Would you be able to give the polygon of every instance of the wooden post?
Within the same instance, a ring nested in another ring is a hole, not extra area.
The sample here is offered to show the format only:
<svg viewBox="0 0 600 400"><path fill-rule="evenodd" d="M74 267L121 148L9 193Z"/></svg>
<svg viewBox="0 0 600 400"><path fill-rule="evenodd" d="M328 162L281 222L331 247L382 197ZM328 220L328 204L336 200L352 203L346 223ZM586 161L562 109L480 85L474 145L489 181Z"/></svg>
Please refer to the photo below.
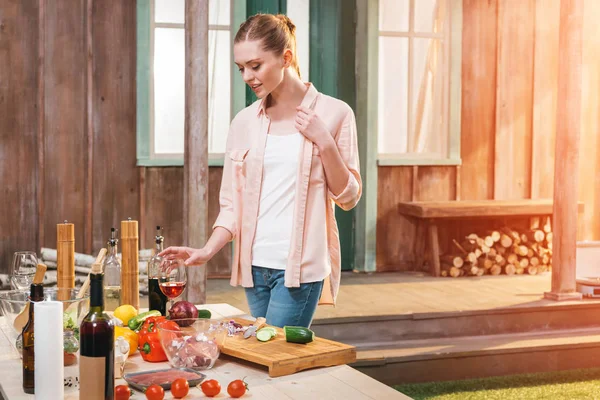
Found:
<svg viewBox="0 0 600 400"><path fill-rule="evenodd" d="M208 0L186 0L185 7L185 125L184 170L184 213L183 217L184 241L187 245L196 248L202 247L207 240L208 222L208 61ZM204 304L206 300L206 265L188 267L188 283L185 295L187 300L195 304Z"/></svg>
<svg viewBox="0 0 600 400"><path fill-rule="evenodd" d="M355 243L354 266L355 271L368 272L376 272L377 181L377 117L378 31L378 1L372 0L356 0L356 54L355 58L356 80L356 119L358 131L358 142L362 181L363 185L362 197L356 208L355 217Z"/></svg>
<svg viewBox="0 0 600 400"><path fill-rule="evenodd" d="M429 250L431 253L431 266L430 264L431 271L431 275L435 277L440 277L440 254L438 234L438 228L436 222L433 220L429 220L428 223L429 245Z"/></svg>
<svg viewBox="0 0 600 400"><path fill-rule="evenodd" d="M554 223L552 285L551 292L545 292L545 298L556 300L582 299L582 294L576 292L576 262L578 175L581 98L581 79L583 12L583 0L561 0L560 17L559 62L557 117L557 127L555 152L553 222Z"/></svg>

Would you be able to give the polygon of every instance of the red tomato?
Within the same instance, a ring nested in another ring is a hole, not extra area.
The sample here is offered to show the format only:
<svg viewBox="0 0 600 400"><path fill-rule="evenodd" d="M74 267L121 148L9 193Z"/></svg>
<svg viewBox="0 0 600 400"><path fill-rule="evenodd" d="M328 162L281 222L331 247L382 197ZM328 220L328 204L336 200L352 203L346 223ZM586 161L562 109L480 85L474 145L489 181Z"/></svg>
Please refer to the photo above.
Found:
<svg viewBox="0 0 600 400"><path fill-rule="evenodd" d="M114 396L115 396L115 400L128 400L131 396L131 391L127 385L119 385L115 387L115 391Z"/></svg>
<svg viewBox="0 0 600 400"><path fill-rule="evenodd" d="M176 398L182 398L186 396L188 394L189 390L189 384L187 380L183 378L179 378L175 380L174 380L171 385L171 391L172 395Z"/></svg>
<svg viewBox="0 0 600 400"><path fill-rule="evenodd" d="M221 390L221 387L218 381L217 381L213 379L205 381L204 381L201 385L202 392L208 397L213 397L219 394Z"/></svg>
<svg viewBox="0 0 600 400"><path fill-rule="evenodd" d="M228 385L227 390L228 394L233 398L238 398L244 395L246 391L247 389L248 391L248 386L246 382L238 379L233 381Z"/></svg>
<svg viewBox="0 0 600 400"><path fill-rule="evenodd" d="M151 385L147 388L145 393L148 400L163 400L164 396L164 389L160 386L156 384L152 384L154 385Z"/></svg>

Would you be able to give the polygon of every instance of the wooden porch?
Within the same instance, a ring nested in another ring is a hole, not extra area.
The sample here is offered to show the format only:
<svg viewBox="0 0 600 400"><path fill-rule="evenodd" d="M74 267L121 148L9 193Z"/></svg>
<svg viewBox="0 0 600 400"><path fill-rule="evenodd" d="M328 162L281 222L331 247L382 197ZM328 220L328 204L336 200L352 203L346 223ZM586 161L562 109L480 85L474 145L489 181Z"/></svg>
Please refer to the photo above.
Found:
<svg viewBox="0 0 600 400"><path fill-rule="evenodd" d="M397 384L407 382L436 381L521 373L550 371L597 366L595 361L600 355L600 300L590 299L560 302L544 299L544 293L551 288L551 272L539 275L487 276L458 279L430 277L427 273L381 273L369 275L344 272L337 307L319 306L312 328L318 335L356 345L358 349L358 361L351 366L387 384ZM248 312L244 289L231 287L227 279L209 279L207 286L207 298L210 303L228 303Z"/></svg>
<svg viewBox="0 0 600 400"><path fill-rule="evenodd" d="M471 277L462 279L442 278L435 278L424 272L361 274L343 271L337 307L319 306L315 318L315 323L329 319L391 316L417 314L448 313L515 308L563 307L570 304L582 304L582 301L564 302L556 302L543 298L543 292L550 290L551 280L551 272L533 276L528 275ZM212 303L228 303L242 310L248 310L245 294L243 288L230 286L228 279L209 279L207 285L207 302ZM600 300L584 300L584 304L600 304Z"/></svg>

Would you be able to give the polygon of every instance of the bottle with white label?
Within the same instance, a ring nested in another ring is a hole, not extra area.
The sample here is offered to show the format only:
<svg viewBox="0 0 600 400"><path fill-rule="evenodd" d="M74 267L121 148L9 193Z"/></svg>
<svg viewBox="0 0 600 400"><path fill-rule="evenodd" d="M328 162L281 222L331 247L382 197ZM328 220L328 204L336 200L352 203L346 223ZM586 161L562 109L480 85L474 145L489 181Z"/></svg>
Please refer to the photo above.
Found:
<svg viewBox="0 0 600 400"><path fill-rule="evenodd" d="M112 320L104 311L103 281L104 273L92 273L90 275L90 310L83 320L80 326L80 358L79 362L80 384L80 399L91 400L114 400L114 326Z"/></svg>

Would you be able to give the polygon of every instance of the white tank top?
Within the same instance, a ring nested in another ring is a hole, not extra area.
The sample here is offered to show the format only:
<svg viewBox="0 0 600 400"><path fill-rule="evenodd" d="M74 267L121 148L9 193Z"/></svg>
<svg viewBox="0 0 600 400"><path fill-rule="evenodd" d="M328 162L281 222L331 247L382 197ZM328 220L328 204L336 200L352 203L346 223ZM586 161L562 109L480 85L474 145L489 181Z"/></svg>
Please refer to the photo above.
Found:
<svg viewBox="0 0 600 400"><path fill-rule="evenodd" d="M299 155L303 140L303 136L299 133L285 135L276 135L268 134L264 156L263 175L256 232L252 249L252 266L285 270L289 253L295 203L296 187L299 159Z"/></svg>

